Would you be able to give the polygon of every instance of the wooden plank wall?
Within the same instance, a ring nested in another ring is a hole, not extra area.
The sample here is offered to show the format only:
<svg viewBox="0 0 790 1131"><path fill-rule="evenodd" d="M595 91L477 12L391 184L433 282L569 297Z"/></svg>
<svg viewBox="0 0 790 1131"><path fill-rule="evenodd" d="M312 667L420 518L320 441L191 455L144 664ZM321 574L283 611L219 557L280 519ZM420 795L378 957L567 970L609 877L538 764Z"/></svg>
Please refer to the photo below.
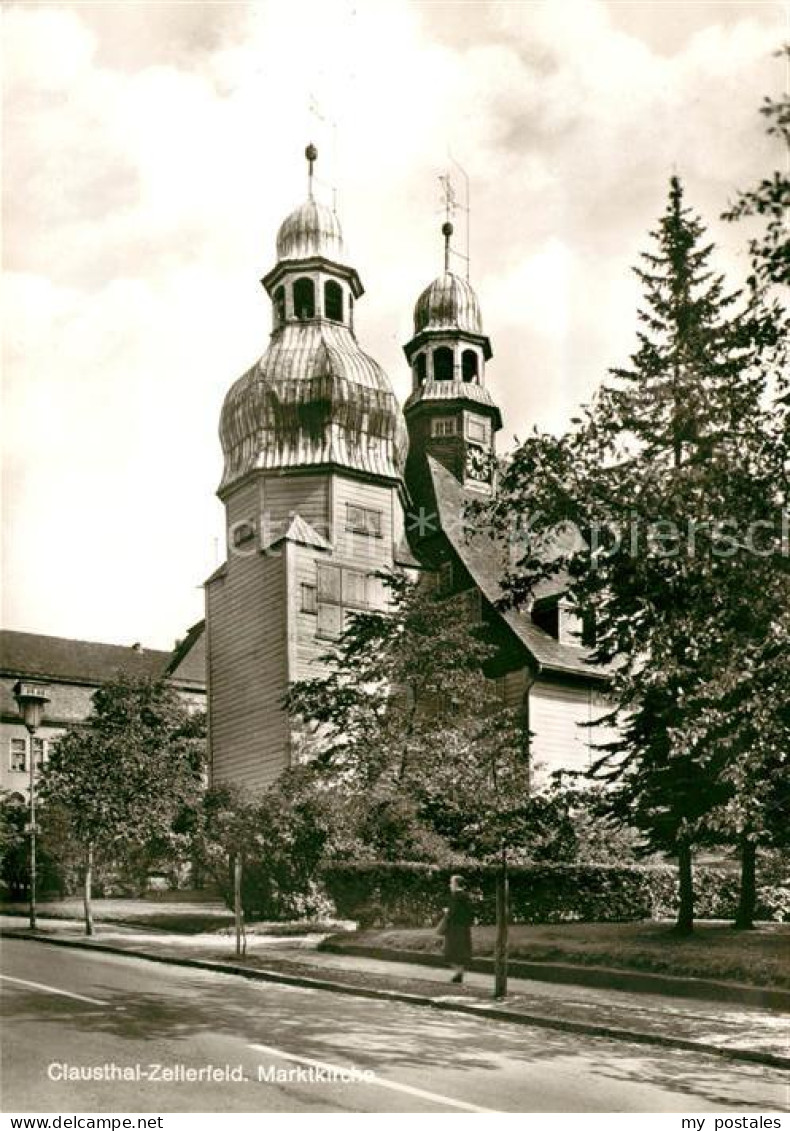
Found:
<svg viewBox="0 0 790 1131"><path fill-rule="evenodd" d="M380 568L387 564L391 565L393 557L393 539L398 539L398 515L393 504L401 511L394 487L334 475L332 493L335 548L338 557L349 562L359 562L361 569L367 564L372 568ZM349 504L382 512L382 522L381 537L355 533L346 529L347 508Z"/></svg>
<svg viewBox="0 0 790 1131"><path fill-rule="evenodd" d="M330 541L332 536L330 515L329 476L275 475L263 479L261 501L262 527L266 522L274 536L285 533L291 515L297 513L323 537Z"/></svg>
<svg viewBox="0 0 790 1131"><path fill-rule="evenodd" d="M536 785L546 780L549 774L558 770L586 770L597 755L594 744L607 741L612 737L611 729L600 727L590 728L579 726L601 716L609 709L600 695L590 688L537 680L531 687L529 697L529 723L533 736L531 747Z"/></svg>
<svg viewBox="0 0 790 1131"><path fill-rule="evenodd" d="M206 592L209 645L208 682L212 767L212 781L233 780L253 788L265 787L287 765L289 746L287 719L279 704L287 686L286 607L285 556L261 554L258 549L253 554L229 554L226 573L208 584ZM227 502L229 523L246 518L259 499L259 485L253 482Z"/></svg>

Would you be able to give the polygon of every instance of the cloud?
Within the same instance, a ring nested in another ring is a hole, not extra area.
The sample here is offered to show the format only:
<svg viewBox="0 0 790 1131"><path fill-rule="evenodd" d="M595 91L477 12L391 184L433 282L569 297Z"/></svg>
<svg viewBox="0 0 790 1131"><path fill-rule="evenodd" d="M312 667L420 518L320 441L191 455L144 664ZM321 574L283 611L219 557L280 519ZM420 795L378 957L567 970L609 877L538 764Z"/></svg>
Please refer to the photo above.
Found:
<svg viewBox="0 0 790 1131"><path fill-rule="evenodd" d="M6 475L7 623L40 631L166 645L202 612L199 583L212 566L223 515L213 495L222 462L215 433L222 399L231 382L263 351L269 335L269 310L257 280L272 265L276 227L304 194L304 144L316 140L322 193L337 188L348 245L368 291L357 312L361 344L385 365L401 398L411 384L400 346L410 335L413 300L441 267L439 181L449 149L470 176L472 271L495 352L488 379L506 414L506 436L536 424L557 429L631 347L637 291L629 270L665 200L668 176L676 166L722 247L721 266L738 273L743 237L714 220L737 185L748 184L778 161L755 113L763 94L783 81L769 54L781 41L780 14L765 6L689 4L672 42L646 6L626 18L619 7L595 2L487 3L327 2L306 3L8 5L4 12L4 162ZM311 95L320 103L323 122L307 112Z"/></svg>

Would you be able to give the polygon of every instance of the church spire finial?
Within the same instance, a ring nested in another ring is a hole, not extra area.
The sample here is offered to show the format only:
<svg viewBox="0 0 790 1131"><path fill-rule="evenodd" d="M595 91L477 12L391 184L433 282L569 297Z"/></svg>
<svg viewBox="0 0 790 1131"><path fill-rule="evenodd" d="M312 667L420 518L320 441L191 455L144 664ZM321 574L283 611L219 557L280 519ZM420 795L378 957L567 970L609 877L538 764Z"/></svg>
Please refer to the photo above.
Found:
<svg viewBox="0 0 790 1131"><path fill-rule="evenodd" d="M444 263L445 274L450 270L450 240L454 230L452 223L448 220L446 220L441 230L445 240Z"/></svg>
<svg viewBox="0 0 790 1131"><path fill-rule="evenodd" d="M308 162L308 199L312 201L314 199L313 192L314 164L318 156L316 147L311 143L305 148L305 156Z"/></svg>

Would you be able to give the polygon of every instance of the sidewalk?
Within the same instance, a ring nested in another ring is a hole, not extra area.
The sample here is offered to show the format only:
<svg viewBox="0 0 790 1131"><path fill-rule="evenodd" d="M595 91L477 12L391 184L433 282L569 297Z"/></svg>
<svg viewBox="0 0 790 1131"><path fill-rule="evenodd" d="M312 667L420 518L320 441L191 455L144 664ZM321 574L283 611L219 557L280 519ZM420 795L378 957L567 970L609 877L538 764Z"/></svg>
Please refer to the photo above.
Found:
<svg viewBox="0 0 790 1131"><path fill-rule="evenodd" d="M468 973L464 986L449 985L449 973L432 966L316 951L317 935L298 940L250 935L246 958L236 959L232 935L203 934L187 936L104 923L97 924L97 934L88 940L75 921L41 919L35 937L18 918L0 915L0 929L6 936L132 955L210 969L268 981L281 982L398 1001L498 1020L706 1052L790 1069L789 1022L786 1014L752 1006L743 1006L510 978L508 999L494 1002L490 974Z"/></svg>

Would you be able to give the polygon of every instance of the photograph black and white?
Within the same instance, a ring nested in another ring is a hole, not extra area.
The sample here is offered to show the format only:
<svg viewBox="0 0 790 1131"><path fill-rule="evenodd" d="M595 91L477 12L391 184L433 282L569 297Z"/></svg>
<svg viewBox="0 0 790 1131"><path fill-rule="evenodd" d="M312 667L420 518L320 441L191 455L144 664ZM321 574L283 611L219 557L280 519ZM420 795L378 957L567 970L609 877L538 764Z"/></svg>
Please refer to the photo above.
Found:
<svg viewBox="0 0 790 1131"><path fill-rule="evenodd" d="M290 1115L527 1113L547 1129L563 1118L598 1127L640 1112L677 1131L782 1128L790 1101L790 303L790 8L759 0L2 0L3 146L3 600L0 636L0 899L4 1127L185 1129L189 1121Z"/></svg>

